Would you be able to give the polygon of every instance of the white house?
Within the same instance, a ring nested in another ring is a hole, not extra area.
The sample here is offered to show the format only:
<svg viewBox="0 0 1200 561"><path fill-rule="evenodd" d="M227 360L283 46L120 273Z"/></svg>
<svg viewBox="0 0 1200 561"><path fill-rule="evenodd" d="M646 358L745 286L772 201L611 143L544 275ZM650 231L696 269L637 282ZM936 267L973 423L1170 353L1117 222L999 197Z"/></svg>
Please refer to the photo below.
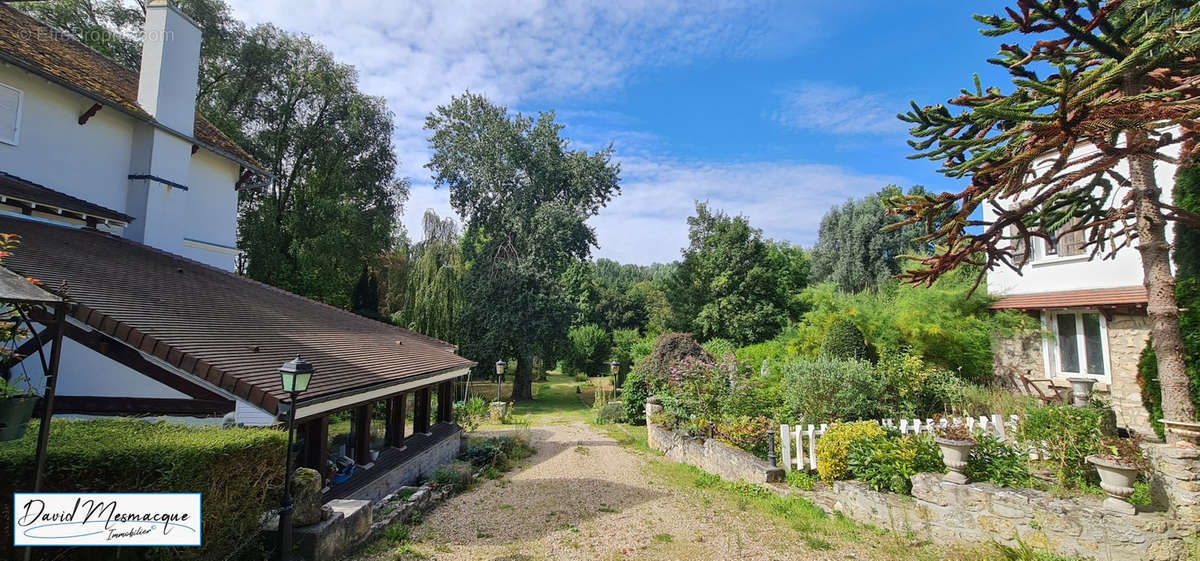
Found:
<svg viewBox="0 0 1200 561"><path fill-rule="evenodd" d="M988 293L1001 297L992 308L1021 310L1040 320L1044 331L1017 338L993 337L994 372L1001 377L1024 376L1045 388L1051 385L1063 388L1069 386L1068 378L1094 378L1097 382L1096 391L1111 401L1118 415L1118 424L1152 436L1148 413L1143 405L1137 378L1137 364L1151 330L1146 311L1147 298L1140 255L1135 247L1124 247L1112 259L1092 258L1080 246L1084 233L1077 232L1061 237L1055 245L1039 239L1033 240L1030 259L1019 273L1003 267L987 273ZM1157 161L1154 174L1166 200L1170 200L1176 166ZM985 205L985 221L993 221L997 214ZM1123 163L1116 170L1127 177L1127 165ZM1113 198L1118 199L1127 193L1119 188Z"/></svg>
<svg viewBox="0 0 1200 561"><path fill-rule="evenodd" d="M154 415L258 425L274 424L292 397L282 389L276 368L300 354L318 369L311 386L296 403L305 465L325 468L328 416L352 410L357 441L352 444L355 459L368 464L384 446L398 451L404 441L405 410L415 411L413 431L433 435L430 420L449 423L452 382L474 364L444 342L315 302L235 275L238 190L262 187L271 178L259 163L195 111L201 39L200 27L166 0L147 1L141 71L129 71L64 34L0 2L0 232L20 234L23 242L3 264L21 275L38 278L54 290L65 284L69 310L54 411L82 415ZM27 378L39 390L44 383L40 362L33 355L46 341L40 336L22 343L18 353L31 356L2 374L11 380ZM371 442L371 405L388 403L387 443ZM430 409L434 390L439 395L437 413Z"/></svg>

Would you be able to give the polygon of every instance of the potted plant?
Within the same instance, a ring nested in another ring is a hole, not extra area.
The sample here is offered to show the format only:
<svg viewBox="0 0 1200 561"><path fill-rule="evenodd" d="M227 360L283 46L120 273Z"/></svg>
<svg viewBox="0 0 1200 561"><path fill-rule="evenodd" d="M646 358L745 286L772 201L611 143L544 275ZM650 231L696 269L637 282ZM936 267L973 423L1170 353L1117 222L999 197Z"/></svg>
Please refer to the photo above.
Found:
<svg viewBox="0 0 1200 561"><path fill-rule="evenodd" d="M6 441L19 439L23 437L33 413L38 397L33 391L27 376L21 378L25 383L26 389L22 390L0 377L0 441Z"/></svg>
<svg viewBox="0 0 1200 561"><path fill-rule="evenodd" d="M935 442L940 448L945 466L950 470L943 476L943 480L958 484L966 484L969 480L964 473L971 450L976 443L969 429L964 425L945 425L938 428L936 432Z"/></svg>
<svg viewBox="0 0 1200 561"><path fill-rule="evenodd" d="M1140 437L1129 438L1108 438L1102 442L1099 453L1086 457L1087 461L1095 466L1101 479L1101 487L1108 496L1104 501L1104 506L1111 510L1128 514L1136 514L1136 508L1126 500L1135 492L1134 483L1141 472L1148 469L1148 464L1139 445Z"/></svg>

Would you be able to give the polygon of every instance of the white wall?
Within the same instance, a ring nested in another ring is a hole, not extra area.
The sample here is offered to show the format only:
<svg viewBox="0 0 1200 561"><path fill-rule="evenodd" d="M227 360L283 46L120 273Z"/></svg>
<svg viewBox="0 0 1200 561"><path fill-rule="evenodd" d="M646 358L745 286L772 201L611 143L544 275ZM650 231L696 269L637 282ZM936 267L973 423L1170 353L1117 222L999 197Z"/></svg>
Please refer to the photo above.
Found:
<svg viewBox="0 0 1200 561"><path fill-rule="evenodd" d="M208 151L201 150L191 158L188 183L190 187L182 236L185 240L181 255L214 266L230 271L234 270L237 251L232 249L236 246L237 209L237 193L234 188L238 178L239 166Z"/></svg>
<svg viewBox="0 0 1200 561"><path fill-rule="evenodd" d="M1003 266L987 273L988 293L998 295L1027 294L1071 290L1141 286L1143 282L1141 258L1135 246L1121 249L1113 259L1088 259L1086 255L1062 258L1046 257L1036 257L1024 266L1021 275ZM1163 200L1170 201L1176 166L1161 162L1155 162L1155 175L1158 185L1162 190ZM984 206L984 221L996 220L996 213L989 207ZM1034 239L1033 244L1038 244L1037 254L1044 256L1044 241ZM1128 178L1128 166L1122 163L1115 169L1124 176ZM1117 201L1127 193L1128 189L1117 189ZM1171 227L1168 222L1168 236Z"/></svg>
<svg viewBox="0 0 1200 561"><path fill-rule="evenodd" d="M0 170L117 211L125 211L134 119L107 107L101 110L82 126L76 120L93 105L93 101L10 65L0 65L0 82L24 91L19 146L0 143Z"/></svg>

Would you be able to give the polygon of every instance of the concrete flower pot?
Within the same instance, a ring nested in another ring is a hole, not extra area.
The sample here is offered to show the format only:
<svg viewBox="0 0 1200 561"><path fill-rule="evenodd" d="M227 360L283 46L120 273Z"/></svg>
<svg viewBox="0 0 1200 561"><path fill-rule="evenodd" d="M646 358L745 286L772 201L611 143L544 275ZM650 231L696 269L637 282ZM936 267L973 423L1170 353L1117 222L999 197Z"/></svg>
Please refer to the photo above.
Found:
<svg viewBox="0 0 1200 561"><path fill-rule="evenodd" d="M503 423L507 420L509 410L509 406L508 402L498 401L494 401L489 404L489 414L491 420L496 422Z"/></svg>
<svg viewBox="0 0 1200 561"><path fill-rule="evenodd" d="M944 464L951 471L943 476L943 480L957 484L964 484L969 481L964 473L971 449L977 444L972 440L953 440L938 437L934 439L941 451Z"/></svg>
<svg viewBox="0 0 1200 561"><path fill-rule="evenodd" d="M1074 407L1083 407L1087 405L1091 398L1096 379L1092 378L1081 378L1069 378L1067 379L1071 386Z"/></svg>
<svg viewBox="0 0 1200 561"><path fill-rule="evenodd" d="M1126 500L1136 491L1133 486L1139 474L1139 470L1132 466L1111 459L1092 455L1085 459L1095 466L1101 478L1101 487L1108 496L1104 501L1104 506L1111 510L1127 514L1136 514L1136 508Z"/></svg>

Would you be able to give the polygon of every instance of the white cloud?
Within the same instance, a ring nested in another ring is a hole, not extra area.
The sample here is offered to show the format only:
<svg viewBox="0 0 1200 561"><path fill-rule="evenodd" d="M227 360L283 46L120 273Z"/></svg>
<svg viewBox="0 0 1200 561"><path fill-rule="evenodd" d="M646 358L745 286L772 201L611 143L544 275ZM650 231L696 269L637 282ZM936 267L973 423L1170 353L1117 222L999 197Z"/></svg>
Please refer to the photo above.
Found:
<svg viewBox="0 0 1200 561"><path fill-rule="evenodd" d="M688 244L686 218L694 213L694 202L708 200L712 208L747 216L753 226L761 228L767 236L808 246L814 242L820 219L831 206L878 190L888 183L904 183L900 177L857 174L841 167L820 164L779 162L701 163L635 157L622 159L623 193L590 222L597 229L600 245L597 255L619 261L643 264L671 261L680 258L680 249Z"/></svg>
<svg viewBox="0 0 1200 561"><path fill-rule="evenodd" d="M837 134L892 134L905 130L906 125L895 116L907 107L902 104L898 105L884 95L862 92L855 88L826 84L804 84L781 94L781 107L773 116L776 121L791 127Z"/></svg>

